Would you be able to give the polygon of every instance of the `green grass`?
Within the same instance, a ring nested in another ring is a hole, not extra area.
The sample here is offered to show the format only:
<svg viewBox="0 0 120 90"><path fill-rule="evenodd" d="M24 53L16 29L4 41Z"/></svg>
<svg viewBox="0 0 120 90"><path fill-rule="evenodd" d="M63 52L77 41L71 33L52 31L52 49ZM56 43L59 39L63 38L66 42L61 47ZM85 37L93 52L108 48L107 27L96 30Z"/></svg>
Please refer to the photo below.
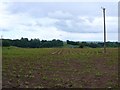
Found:
<svg viewBox="0 0 120 90"><path fill-rule="evenodd" d="M119 87L117 86L118 76L118 69L117 71L118 65L118 49L116 48L108 48L106 54L102 53L104 49L100 48L93 48L95 49L90 48L86 48L82 49L78 48L34 48L36 49L31 48L27 48L7 47L3 47L2 56L2 60L3 80L3 87L7 88L5 87L29 88L29 87L33 88L42 87L40 88L47 87L64 87L68 88L93 87L93 88L98 87L104 88L113 87Z"/></svg>

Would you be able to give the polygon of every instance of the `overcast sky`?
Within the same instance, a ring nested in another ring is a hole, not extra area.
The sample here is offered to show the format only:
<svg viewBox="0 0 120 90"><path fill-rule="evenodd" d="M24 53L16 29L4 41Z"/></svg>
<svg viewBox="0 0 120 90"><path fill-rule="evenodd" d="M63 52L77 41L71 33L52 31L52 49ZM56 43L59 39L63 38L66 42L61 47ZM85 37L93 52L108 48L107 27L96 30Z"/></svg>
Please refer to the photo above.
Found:
<svg viewBox="0 0 120 90"><path fill-rule="evenodd" d="M106 8L106 16L107 36L107 41L118 41L118 3L116 2L10 2L4 3L6 2L0 2L0 31L3 38L16 39L20 39L21 37L30 38L28 39L35 38L39 38L40 40L44 39L49 40L56 39L65 40L84 41L103 41L103 21L101 5L102 6Z"/></svg>

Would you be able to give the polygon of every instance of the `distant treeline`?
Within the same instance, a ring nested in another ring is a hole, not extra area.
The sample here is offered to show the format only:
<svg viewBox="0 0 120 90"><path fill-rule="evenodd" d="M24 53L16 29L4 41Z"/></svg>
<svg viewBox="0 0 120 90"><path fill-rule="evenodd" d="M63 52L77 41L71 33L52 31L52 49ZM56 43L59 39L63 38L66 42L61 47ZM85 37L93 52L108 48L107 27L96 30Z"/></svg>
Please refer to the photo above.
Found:
<svg viewBox="0 0 120 90"><path fill-rule="evenodd" d="M67 44L73 45L77 45L81 48L85 47L98 48L96 47L101 48L105 45L104 44L103 42L79 42L71 41L67 40ZM116 42L106 42L106 46L109 47L119 47L120 45L120 43Z"/></svg>
<svg viewBox="0 0 120 90"><path fill-rule="evenodd" d="M41 40L41 41L38 39L34 39L28 40L28 38L22 38L20 39L13 39L15 40L7 39L2 39L2 46L13 46L27 48L44 48L59 47L64 47L64 43L68 43L67 44L69 48L69 45L73 45L73 47L77 47L82 48L86 47L97 48L101 48L105 45L104 44L103 42L78 42L66 40L68 41L64 42L63 41L54 39L49 41L47 40ZM120 45L120 43L116 42L106 42L106 46L109 47L119 47Z"/></svg>
<svg viewBox="0 0 120 90"><path fill-rule="evenodd" d="M50 41L45 40L41 40L41 41L38 39L34 39L28 40L28 38L21 38L20 40L18 39L13 40L9 39L2 39L2 46L13 46L27 48L46 48L55 47L59 47L63 46L63 41L54 39Z"/></svg>

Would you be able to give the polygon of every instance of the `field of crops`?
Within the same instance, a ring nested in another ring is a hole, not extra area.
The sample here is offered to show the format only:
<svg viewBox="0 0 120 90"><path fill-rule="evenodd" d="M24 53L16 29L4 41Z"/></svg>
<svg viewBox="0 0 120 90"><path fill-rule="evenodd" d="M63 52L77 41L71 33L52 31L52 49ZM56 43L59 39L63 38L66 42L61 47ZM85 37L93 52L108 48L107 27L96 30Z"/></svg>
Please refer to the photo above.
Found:
<svg viewBox="0 0 120 90"><path fill-rule="evenodd" d="M3 79L3 88L54 88L103 88L113 88L118 87L118 49L116 48L108 48L106 54L102 53L103 49L99 48L92 49L90 48L82 48L84 49L76 48L37 48L35 49L25 48L7 47L3 47L2 58L2 66L3 73L2 71Z"/></svg>

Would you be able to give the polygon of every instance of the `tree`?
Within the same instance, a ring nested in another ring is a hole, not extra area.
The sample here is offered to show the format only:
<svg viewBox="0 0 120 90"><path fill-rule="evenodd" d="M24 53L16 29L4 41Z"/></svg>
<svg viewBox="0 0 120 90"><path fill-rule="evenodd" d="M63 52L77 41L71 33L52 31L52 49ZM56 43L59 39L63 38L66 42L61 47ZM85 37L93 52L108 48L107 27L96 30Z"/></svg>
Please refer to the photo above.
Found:
<svg viewBox="0 0 120 90"><path fill-rule="evenodd" d="M84 48L84 44L82 43L80 43L79 46L79 48Z"/></svg>
<svg viewBox="0 0 120 90"><path fill-rule="evenodd" d="M10 40L8 39L2 39L2 46L8 47L9 45L10 47Z"/></svg>

